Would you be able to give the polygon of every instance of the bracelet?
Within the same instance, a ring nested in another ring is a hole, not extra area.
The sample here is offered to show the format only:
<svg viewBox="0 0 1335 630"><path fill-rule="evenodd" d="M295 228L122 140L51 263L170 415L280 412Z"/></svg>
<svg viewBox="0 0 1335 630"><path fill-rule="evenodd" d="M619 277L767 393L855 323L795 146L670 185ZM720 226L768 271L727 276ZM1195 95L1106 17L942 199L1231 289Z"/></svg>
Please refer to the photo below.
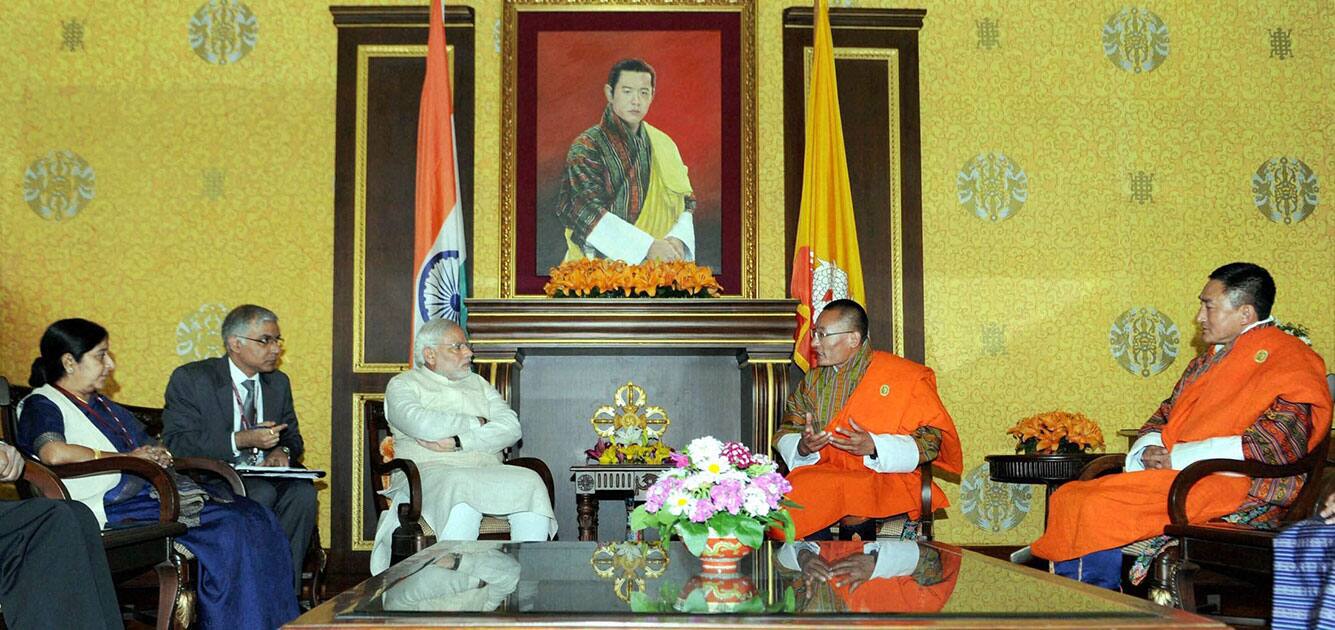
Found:
<svg viewBox="0 0 1335 630"><path fill-rule="evenodd" d="M93 460L97 460L101 457L101 453L99 450L95 449L91 449L93 453Z"/></svg>

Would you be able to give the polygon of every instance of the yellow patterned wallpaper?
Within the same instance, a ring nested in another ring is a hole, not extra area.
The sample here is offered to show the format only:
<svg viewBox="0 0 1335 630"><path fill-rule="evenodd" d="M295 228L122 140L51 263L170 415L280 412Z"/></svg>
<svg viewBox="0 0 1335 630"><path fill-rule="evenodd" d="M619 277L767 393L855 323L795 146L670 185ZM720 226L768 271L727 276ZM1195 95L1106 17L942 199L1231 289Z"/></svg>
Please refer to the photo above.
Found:
<svg viewBox="0 0 1335 630"><path fill-rule="evenodd" d="M1226 260L1250 259L1272 268L1280 285L1277 316L1306 324L1323 355L1335 351L1334 227L1328 201L1291 225L1267 220L1254 201L1252 176L1273 158L1299 158L1317 178L1329 178L1333 54L1320 35L1335 26L1319 4L1157 2L1135 6L1152 12L1119 17L1123 4L938 0L919 3L831 0L835 8L919 6L929 10L921 37L921 63L927 355L964 438L967 471L1010 446L1003 430L1023 415L1055 408L1085 411L1110 433L1139 423L1168 391L1192 350L1194 297L1209 270ZM172 367L217 349L217 317L224 307L255 301L277 310L289 341L283 367L291 374L313 466L329 465L333 133L336 35L325 0L250 0L231 39L190 38L207 31L210 8L236 8L234 0L184 0L131 4L78 0L0 2L0 142L0 249L0 375L24 382L43 326L59 317L82 315L108 325L119 365L115 396L128 403L157 405ZM759 258L761 298L784 295L781 39L783 9L807 2L763 0L756 7L759 125ZM937 532L947 542L1021 544L1041 528L1041 492L983 483L976 474L946 488L955 504ZM477 92L477 147L499 147L500 0L476 0ZM484 262L499 247L497 163L479 152L475 177L475 295L497 295L499 261ZM1110 348L1110 329L1128 310L1136 322L1177 326L1176 361L1164 366L1168 348L1154 347L1125 359L1137 372L1124 370ZM1114 48L1113 57L1143 71L1124 71L1104 51L1104 27L1111 22L1167 45L1167 54ZM1310 188L1300 167L1275 161L1266 172L1297 175L1298 189ZM322 530L328 534L328 496L323 497Z"/></svg>

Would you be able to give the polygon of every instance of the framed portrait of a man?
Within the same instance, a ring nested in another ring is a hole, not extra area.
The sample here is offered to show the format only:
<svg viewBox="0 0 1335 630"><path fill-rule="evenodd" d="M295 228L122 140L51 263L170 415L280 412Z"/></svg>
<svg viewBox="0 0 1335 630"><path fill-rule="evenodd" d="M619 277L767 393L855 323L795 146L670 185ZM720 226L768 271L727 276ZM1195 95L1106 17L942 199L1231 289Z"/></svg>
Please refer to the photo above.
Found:
<svg viewBox="0 0 1335 630"><path fill-rule="evenodd" d="M501 297L540 295L552 267L576 259L603 258L628 262L687 260L712 269L727 295L755 296L753 18L751 0L706 0L699 3L557 4L534 0L506 1L502 170Z"/></svg>

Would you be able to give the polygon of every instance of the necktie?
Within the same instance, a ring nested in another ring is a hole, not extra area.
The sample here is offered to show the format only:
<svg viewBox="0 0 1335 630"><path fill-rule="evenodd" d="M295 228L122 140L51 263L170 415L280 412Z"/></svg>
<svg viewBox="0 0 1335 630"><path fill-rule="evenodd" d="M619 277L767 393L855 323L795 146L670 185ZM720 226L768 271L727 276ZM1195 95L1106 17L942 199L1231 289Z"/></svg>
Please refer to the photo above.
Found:
<svg viewBox="0 0 1335 630"><path fill-rule="evenodd" d="M253 379L246 379L242 384L246 392L242 406L243 428L252 428L257 424L255 398L255 383Z"/></svg>
<svg viewBox="0 0 1335 630"><path fill-rule="evenodd" d="M242 385L246 392L242 407L242 420L243 428L249 429L255 427L257 423L255 397L255 382L252 378L242 381ZM255 465L259 463L261 455L259 449L252 449L250 453L242 456L251 464Z"/></svg>

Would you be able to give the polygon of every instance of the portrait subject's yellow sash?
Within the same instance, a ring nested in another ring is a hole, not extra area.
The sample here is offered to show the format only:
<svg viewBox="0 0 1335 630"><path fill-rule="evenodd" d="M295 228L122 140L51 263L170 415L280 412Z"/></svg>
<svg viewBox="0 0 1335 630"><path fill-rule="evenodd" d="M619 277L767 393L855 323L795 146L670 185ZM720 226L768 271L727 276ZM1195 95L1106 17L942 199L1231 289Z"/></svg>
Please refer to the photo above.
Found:
<svg viewBox="0 0 1335 630"><path fill-rule="evenodd" d="M649 184L641 211L634 225L656 239L662 238L670 231L685 208L685 197L692 193L688 172L675 143L668 135L646 123L642 123L650 142L651 152L651 164ZM573 243L571 230L565 229L568 250L563 262L586 258L583 248Z"/></svg>

